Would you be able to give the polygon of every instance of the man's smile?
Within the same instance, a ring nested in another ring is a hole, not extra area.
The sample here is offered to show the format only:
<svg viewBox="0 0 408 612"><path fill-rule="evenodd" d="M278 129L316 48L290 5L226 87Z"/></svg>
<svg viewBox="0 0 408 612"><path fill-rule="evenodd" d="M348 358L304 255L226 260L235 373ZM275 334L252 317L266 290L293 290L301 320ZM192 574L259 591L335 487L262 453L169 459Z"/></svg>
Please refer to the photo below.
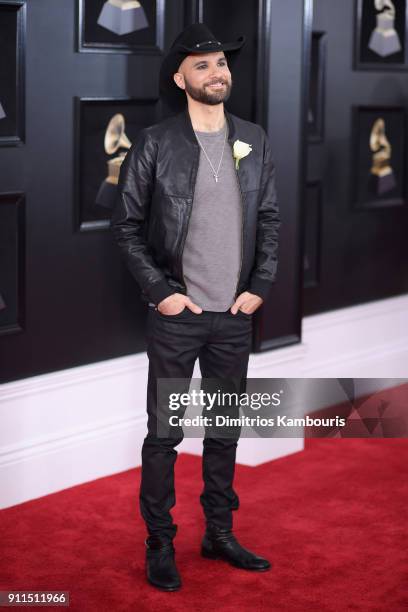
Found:
<svg viewBox="0 0 408 612"><path fill-rule="evenodd" d="M210 87L217 89L219 89L223 87L224 87L224 83L218 83L210 85Z"/></svg>

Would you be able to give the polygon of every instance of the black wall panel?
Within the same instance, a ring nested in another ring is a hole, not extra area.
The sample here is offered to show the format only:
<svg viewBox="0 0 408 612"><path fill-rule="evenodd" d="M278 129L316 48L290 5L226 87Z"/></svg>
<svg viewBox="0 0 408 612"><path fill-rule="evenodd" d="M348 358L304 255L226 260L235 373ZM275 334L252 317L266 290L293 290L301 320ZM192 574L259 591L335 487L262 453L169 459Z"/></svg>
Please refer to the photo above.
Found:
<svg viewBox="0 0 408 612"><path fill-rule="evenodd" d="M311 314L401 294L408 292L408 201L403 205L361 209L355 207L353 179L360 172L356 166L356 151L359 135L353 133L353 107L371 106L408 108L408 70L358 70L354 70L355 30L358 3L354 0L314 0L313 31L325 32L326 59L324 121L324 140L318 143L310 142L308 149L308 182L319 181L322 185L321 226L319 249L321 258L320 277L318 284L309 287L305 276L304 303L304 314ZM400 176L407 189L408 175L406 169ZM406 132L402 135L408 145ZM395 146L395 159L399 148Z"/></svg>
<svg viewBox="0 0 408 612"><path fill-rule="evenodd" d="M301 337L301 305L303 270L303 213L306 121L307 115L307 65L310 43L308 28L311 18L311 0L277 0L270 3L271 26L270 35L270 63L268 79L268 133L270 137L276 163L277 181L282 223L280 245L278 278L263 311L259 313L260 324L256 330L256 341L263 350L299 342Z"/></svg>
<svg viewBox="0 0 408 612"><path fill-rule="evenodd" d="M25 207L24 194L0 194L0 336L11 334L23 331L25 327Z"/></svg>
<svg viewBox="0 0 408 612"><path fill-rule="evenodd" d="M137 287L121 261L119 252L109 231L79 232L74 219L77 187L74 180L77 150L75 139L75 97L118 97L157 98L157 76L161 60L161 55L132 55L105 53L77 53L77 1L42 0L27 2L26 91L26 145L20 147L0 149L0 192L26 192L25 238L26 242L25 330L0 336L0 375L3 382L103 360L144 350L145 309L140 301ZM183 23L184 7L182 1L172 0L165 24L166 39L173 39Z"/></svg>

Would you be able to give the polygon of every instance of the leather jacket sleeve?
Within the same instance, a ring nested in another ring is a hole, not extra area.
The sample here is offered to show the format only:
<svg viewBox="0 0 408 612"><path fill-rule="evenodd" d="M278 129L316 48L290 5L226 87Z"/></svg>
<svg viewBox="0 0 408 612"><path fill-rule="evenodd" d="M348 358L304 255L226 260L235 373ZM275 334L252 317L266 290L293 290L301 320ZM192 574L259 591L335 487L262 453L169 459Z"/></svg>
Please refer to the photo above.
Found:
<svg viewBox="0 0 408 612"><path fill-rule="evenodd" d="M268 138L264 130L264 155L260 189L260 201L258 210L255 261L249 281L248 291L259 296L265 300L276 278L278 261L278 246L279 228L281 224L276 190L275 175L275 166Z"/></svg>
<svg viewBox="0 0 408 612"><path fill-rule="evenodd" d="M168 283L165 276L152 257L145 239L146 226L148 222L151 199L154 182L156 158L156 146L146 130L142 130L137 139L128 152L121 166L118 184L118 194L110 222L110 226L125 262L145 295L156 304L175 292Z"/></svg>

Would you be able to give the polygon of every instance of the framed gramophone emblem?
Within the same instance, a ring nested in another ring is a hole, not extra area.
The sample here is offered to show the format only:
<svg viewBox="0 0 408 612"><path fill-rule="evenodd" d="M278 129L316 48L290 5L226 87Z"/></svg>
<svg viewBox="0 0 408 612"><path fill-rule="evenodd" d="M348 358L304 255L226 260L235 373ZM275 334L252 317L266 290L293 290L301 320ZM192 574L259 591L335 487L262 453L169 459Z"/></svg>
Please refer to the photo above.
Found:
<svg viewBox="0 0 408 612"><path fill-rule="evenodd" d="M373 70L399 70L408 68L408 51L407 47L408 27L408 13L407 0L357 0L355 47L355 68Z"/></svg>
<svg viewBox="0 0 408 612"><path fill-rule="evenodd" d="M407 162L406 148L407 132L405 108L401 107L369 107L362 106L353 108L353 136L352 141L353 163L353 193L354 208L378 208L405 204L407 196L406 190Z"/></svg>
<svg viewBox="0 0 408 612"><path fill-rule="evenodd" d="M78 231L104 230L108 228L113 206L115 205L120 167L128 151L137 138L142 129L158 121L158 98L138 100L140 99L127 98L113 99L75 98L76 141L76 179L75 226Z"/></svg>
<svg viewBox="0 0 408 612"><path fill-rule="evenodd" d="M78 0L78 51L85 52L128 53L162 54L164 46L164 20L165 0Z"/></svg>

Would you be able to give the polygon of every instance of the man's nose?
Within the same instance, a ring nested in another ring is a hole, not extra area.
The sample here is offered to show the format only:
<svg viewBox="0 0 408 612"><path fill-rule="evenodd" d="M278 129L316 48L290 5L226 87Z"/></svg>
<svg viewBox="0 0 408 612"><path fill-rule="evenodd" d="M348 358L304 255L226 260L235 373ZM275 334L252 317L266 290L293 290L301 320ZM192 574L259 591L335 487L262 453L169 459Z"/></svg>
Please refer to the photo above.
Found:
<svg viewBox="0 0 408 612"><path fill-rule="evenodd" d="M218 80L223 81L225 77L225 75L223 71L220 69L218 68L214 70L211 76L212 77L212 81L216 81Z"/></svg>

